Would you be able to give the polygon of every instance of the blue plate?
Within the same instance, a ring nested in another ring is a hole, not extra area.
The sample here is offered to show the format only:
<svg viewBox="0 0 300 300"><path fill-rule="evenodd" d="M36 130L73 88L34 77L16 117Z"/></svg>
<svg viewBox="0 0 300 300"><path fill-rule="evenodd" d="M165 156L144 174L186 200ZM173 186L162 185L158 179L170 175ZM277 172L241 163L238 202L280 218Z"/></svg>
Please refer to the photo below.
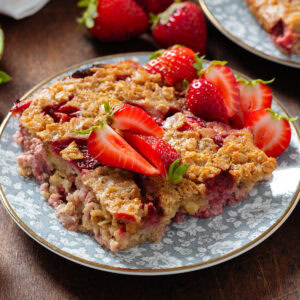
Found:
<svg viewBox="0 0 300 300"><path fill-rule="evenodd" d="M204 268L223 262L241 254L257 245L269 236L282 225L297 204L299 196L300 151L299 140L299 134L294 126L292 126L292 138L290 147L278 158L278 167L275 171L272 179L257 186L245 200L234 206L225 208L224 214L210 219L201 219L189 217L182 223L174 223L169 226L162 241L158 243L146 243L125 251L115 254L102 247L87 234L68 231L61 225L55 216L54 210L40 194L38 184L32 179L25 179L18 174L17 169L16 157L21 153L21 149L14 143L12 136L18 128L18 121L9 114L0 127L0 192L3 204L16 223L29 235L46 248L68 259L81 264L98 269L117 273L141 275L157 275L181 273ZM126 59L132 59L144 64L148 61L149 53L131 53L99 58L74 66L42 83L27 93L24 98L59 77L96 63L109 63L116 62ZM283 109L275 100L273 108L285 114Z"/></svg>

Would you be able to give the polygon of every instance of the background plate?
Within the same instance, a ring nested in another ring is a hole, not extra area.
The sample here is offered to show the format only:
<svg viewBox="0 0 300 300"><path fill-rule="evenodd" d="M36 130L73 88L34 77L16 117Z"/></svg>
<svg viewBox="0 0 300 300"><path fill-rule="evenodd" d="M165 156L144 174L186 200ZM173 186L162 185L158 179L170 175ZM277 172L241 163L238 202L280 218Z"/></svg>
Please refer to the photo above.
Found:
<svg viewBox="0 0 300 300"><path fill-rule="evenodd" d="M21 153L21 149L13 142L12 137L18 127L18 121L9 114L0 127L0 191L4 205L17 224L28 234L45 247L62 256L75 262L97 269L126 274L156 275L180 273L203 268L223 262L243 253L261 242L277 229L281 225L296 206L299 196L300 151L299 142L299 135L295 127L292 127L292 138L290 147L278 160L278 166L271 180L260 184L252 191L247 199L232 207L225 208L225 214L209 219L186 218L186 222L169 225L161 243L147 243L119 253L114 254L103 248L86 234L68 231L61 226L54 213L54 209L48 205L44 198L40 196L38 183L31 179L25 179L18 174L17 169L16 156ZM99 62L104 63L116 62L125 59L132 59L144 64L148 61L149 53L131 53L95 59L70 68L65 72L55 76L28 92L25 97L63 74L69 74L77 70ZM277 111L285 113L280 105L275 102L273 108Z"/></svg>
<svg viewBox="0 0 300 300"><path fill-rule="evenodd" d="M264 58L272 61L296 68L300 68L300 55L295 55L287 56L281 53L275 46L268 36L266 32L258 23L249 10L244 0L199 0L201 6L206 15L213 24L219 30L231 40L247 50Z"/></svg>

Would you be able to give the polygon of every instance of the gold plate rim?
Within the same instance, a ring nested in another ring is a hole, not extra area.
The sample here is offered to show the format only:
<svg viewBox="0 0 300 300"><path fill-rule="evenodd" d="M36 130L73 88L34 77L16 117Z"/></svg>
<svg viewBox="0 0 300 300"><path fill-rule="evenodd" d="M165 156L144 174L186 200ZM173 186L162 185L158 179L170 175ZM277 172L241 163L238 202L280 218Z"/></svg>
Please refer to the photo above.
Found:
<svg viewBox="0 0 300 300"><path fill-rule="evenodd" d="M73 255L58 248L38 235L25 224L18 216L11 206L4 193L2 186L0 184L0 194L3 205L17 225L28 235L44 247L62 257L85 266L104 271L115 273L130 275L168 275L188 272L202 269L216 265L238 256L248 251L262 242L278 229L286 220L296 206L300 198L300 181L293 198L284 212L277 220L277 221L259 236L257 238L243 246L220 257L197 264L173 268L157 269L136 269L116 267L111 266L89 261ZM42 86L55 78L77 68L91 63L98 62L108 59L120 57L135 56L141 56L150 55L152 52L134 52L130 53L124 53L94 58L69 67L62 71L48 78L35 86L22 96L21 100L29 96L30 95ZM0 127L0 139L12 114L9 112L3 121ZM286 115L291 116L276 98L275 101L284 112ZM292 124L297 136L300 144L300 134L296 125ZM248 79L248 77L232 69L234 73Z"/></svg>
<svg viewBox="0 0 300 300"><path fill-rule="evenodd" d="M205 14L215 27L228 38L232 41L240 46L246 50L257 55L270 61L285 65L286 66L297 68L300 68L300 62L296 62L285 59L279 58L276 57L265 53L265 52L258 50L244 42L243 41L232 34L227 30L224 27L215 17L211 12L208 7L205 1L206 0L199 0L200 5ZM260 26L259 23L258 26Z"/></svg>

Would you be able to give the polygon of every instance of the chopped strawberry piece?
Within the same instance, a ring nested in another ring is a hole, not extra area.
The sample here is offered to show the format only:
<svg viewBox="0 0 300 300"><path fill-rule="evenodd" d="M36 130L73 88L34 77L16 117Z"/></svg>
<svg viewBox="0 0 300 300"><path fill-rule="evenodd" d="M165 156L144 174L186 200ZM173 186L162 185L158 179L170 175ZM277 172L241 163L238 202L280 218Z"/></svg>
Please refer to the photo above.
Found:
<svg viewBox="0 0 300 300"><path fill-rule="evenodd" d="M109 126L106 124L102 124L102 128L97 129L93 131L89 137L88 142L88 150L91 155L101 163L107 166L122 168L130 170L139 173L151 176L159 175L159 171L151 165L138 153L118 134Z"/></svg>
<svg viewBox="0 0 300 300"><path fill-rule="evenodd" d="M18 115L16 114L22 115L23 112L30 106L31 102L31 101L22 100L22 101L18 99L15 103L13 107L10 111L13 115L14 116Z"/></svg>
<svg viewBox="0 0 300 300"><path fill-rule="evenodd" d="M54 122L58 123L62 123L67 122L73 117L77 117L77 113L79 110L78 108L73 106L67 105L67 101L64 102L52 105L45 106L43 110L44 113L47 114L53 118Z"/></svg>
<svg viewBox="0 0 300 300"><path fill-rule="evenodd" d="M114 218L118 221L120 221L126 224L132 222L130 223L135 222L136 222L136 220L134 216L130 214L119 212L117 212L113 214Z"/></svg>
<svg viewBox="0 0 300 300"><path fill-rule="evenodd" d="M170 166L174 161L180 158L180 154L170 145L163 140L159 138L153 137L134 134L130 132L124 132L124 138L139 152L152 163L155 167L159 169L161 174L164 176L166 176Z"/></svg>
<svg viewBox="0 0 300 300"><path fill-rule="evenodd" d="M112 127L122 130L128 130L132 132L141 134L154 136L161 137L164 133L163 129L159 127L155 120L147 113L143 109L127 104L125 104L113 114L113 118Z"/></svg>
<svg viewBox="0 0 300 300"><path fill-rule="evenodd" d="M278 114L269 109L259 109L261 110L254 111L250 113L245 123L245 127L249 127L253 134L254 140L255 145L262 150L269 156L276 157L280 155L289 145L291 138L291 130L290 125L288 121L293 121L297 119L295 118L291 119Z"/></svg>
<svg viewBox="0 0 300 300"><path fill-rule="evenodd" d="M190 82L197 77L197 73L201 68L202 66L194 51L188 48L180 47L164 51L162 55L154 59L150 60L150 62L143 67L151 74L161 74L166 83L170 85L174 85L177 83L182 83L184 79Z"/></svg>
<svg viewBox="0 0 300 300"><path fill-rule="evenodd" d="M186 95L187 103L187 107L191 112L197 116L206 120L213 121L218 121L228 123L228 114L224 99L218 89L210 82L204 79L200 78L193 81L188 90Z"/></svg>
<svg viewBox="0 0 300 300"><path fill-rule="evenodd" d="M217 62L212 62L212 64L205 69L203 73L202 78L210 82L216 86L220 93L224 101L224 103L227 109L228 117L232 117L236 114L240 107L240 95L237 83L234 75L229 67L222 65Z"/></svg>

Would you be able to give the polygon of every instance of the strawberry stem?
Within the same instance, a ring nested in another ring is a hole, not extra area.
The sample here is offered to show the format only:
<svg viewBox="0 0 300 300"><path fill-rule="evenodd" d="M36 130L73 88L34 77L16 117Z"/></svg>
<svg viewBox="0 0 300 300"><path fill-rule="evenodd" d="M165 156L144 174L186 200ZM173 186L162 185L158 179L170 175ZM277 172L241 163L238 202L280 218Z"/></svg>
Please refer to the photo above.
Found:
<svg viewBox="0 0 300 300"><path fill-rule="evenodd" d="M178 184L183 178L183 176L186 172L189 166L188 164L180 164L181 159L177 159L170 165L169 170L167 174L166 180L174 184Z"/></svg>
<svg viewBox="0 0 300 300"><path fill-rule="evenodd" d="M197 71L198 76L201 76L201 72L203 68L203 60L205 56L203 56L199 58L197 54L194 55L195 63L194 62L193 66Z"/></svg>
<svg viewBox="0 0 300 300"><path fill-rule="evenodd" d="M206 73L210 72L213 66L222 65L226 65L227 63L227 61L211 61L209 65L204 69L200 71L198 75L199 75L200 78L204 73Z"/></svg>
<svg viewBox="0 0 300 300"><path fill-rule="evenodd" d="M151 28L153 29L159 22L164 25L168 23L169 19L176 10L181 8L186 5L183 3L178 3L177 1L171 5L163 12L157 15L154 22L153 21L152 26ZM153 20L153 17L150 16L152 20Z"/></svg>
<svg viewBox="0 0 300 300"><path fill-rule="evenodd" d="M274 82L275 78L272 79L267 81L260 79L251 80L247 80L243 78L238 75L236 75L236 78L238 82L241 82L245 84L245 85L249 85L254 86L258 83L269 84Z"/></svg>
<svg viewBox="0 0 300 300"><path fill-rule="evenodd" d="M283 119L289 122L293 122L297 120L298 118L298 116L294 117L288 117L281 114L269 108L265 109L270 112L270 114L274 119L279 120Z"/></svg>
<svg viewBox="0 0 300 300"><path fill-rule="evenodd" d="M102 129L104 125L107 122L104 122L100 120L99 121L99 125L93 126L91 128L84 130L79 131L73 130L74 133L79 134L86 134L90 133L95 130L98 129Z"/></svg>
<svg viewBox="0 0 300 300"><path fill-rule="evenodd" d="M94 19L99 16L98 15L97 9L98 7L98 1L96 0L80 0L77 4L78 7L82 8L86 8L86 9L83 13L82 17L77 19L77 21L80 25L85 24L87 28L92 28L94 25Z"/></svg>
<svg viewBox="0 0 300 300"><path fill-rule="evenodd" d="M149 61L157 58L161 56L165 51L165 49L160 49L156 51L152 53L153 54L149 57Z"/></svg>

